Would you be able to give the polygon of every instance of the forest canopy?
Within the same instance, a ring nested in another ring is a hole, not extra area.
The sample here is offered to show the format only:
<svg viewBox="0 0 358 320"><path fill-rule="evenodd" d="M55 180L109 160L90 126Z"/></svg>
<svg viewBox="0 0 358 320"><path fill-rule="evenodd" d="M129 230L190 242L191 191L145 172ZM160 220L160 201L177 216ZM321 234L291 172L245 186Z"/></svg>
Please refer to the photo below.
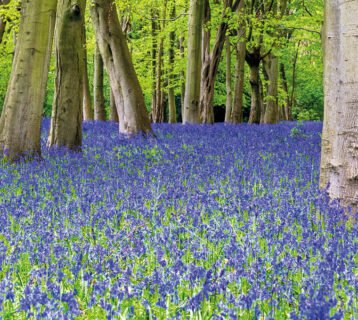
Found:
<svg viewBox="0 0 358 320"><path fill-rule="evenodd" d="M225 1L209 1L210 13L203 23L204 29L209 35L209 42L211 49L215 44L217 33L223 21L228 23L226 34L228 43L219 58L219 63L215 81L215 92L213 102L215 114L222 113L227 101L227 70L231 70L231 88L234 95L236 59L237 60L237 43L245 41L247 52L253 52L255 48L260 47L260 54L264 55L269 52L277 57L279 70L277 99L281 109L288 105L291 109L292 119L305 120L320 120L323 116L323 92L322 75L323 71L322 56L321 31L323 20L323 0L301 1L293 0L281 1L272 8L271 1L251 1L245 1L246 8L238 14L225 8ZM175 121L180 121L187 59L189 0L145 0L133 1L116 1L119 19L127 40L136 73L143 91L147 109L150 113L154 107L153 96L160 95L164 116L154 120L169 121L169 107L170 95L174 96L177 113ZM0 5L0 34L1 38L0 51L0 110L3 106L9 80L17 35L19 30L20 0L1 0ZM96 43L95 34L89 11L92 4L88 0L85 17L86 31L87 66L91 98L93 102L95 69ZM56 71L55 64L55 56L54 51L51 60L44 110L45 116L50 116L53 102ZM250 110L251 96L249 64L245 63L245 72L243 102L243 120L248 121ZM262 89L261 98L264 104L277 97L271 96L268 87L269 79L263 62L260 66L260 85ZM111 92L107 73L104 71L104 80L103 93L106 118L110 118L110 104ZM237 33L245 22L245 38ZM216 121L223 121L223 116L216 116ZM232 61L228 66L227 57Z"/></svg>

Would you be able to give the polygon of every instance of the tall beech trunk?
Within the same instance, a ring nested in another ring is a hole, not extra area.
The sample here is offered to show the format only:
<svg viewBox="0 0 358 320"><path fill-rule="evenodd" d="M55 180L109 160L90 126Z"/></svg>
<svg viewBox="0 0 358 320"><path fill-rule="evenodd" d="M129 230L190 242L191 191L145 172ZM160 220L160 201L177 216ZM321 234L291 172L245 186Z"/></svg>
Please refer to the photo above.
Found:
<svg viewBox="0 0 358 320"><path fill-rule="evenodd" d="M226 45L225 43L226 49L226 94L227 98L226 99L225 118L225 122L227 123L231 122L232 105L233 97L232 88L231 81L232 83L231 68L231 49L230 38L228 35L226 38Z"/></svg>
<svg viewBox="0 0 358 320"><path fill-rule="evenodd" d="M96 45L94 57L94 119L98 121L105 121L106 119L105 107L104 88L104 69L102 57L97 43Z"/></svg>
<svg viewBox="0 0 358 320"><path fill-rule="evenodd" d="M174 49L176 36L175 35L175 31L171 31L169 35L169 42L170 40L169 49L169 68L168 85L169 83L168 94L169 116L169 123L175 123L177 122L177 118L174 87L175 81L174 72L175 54ZM175 18L176 12L175 2L173 2L170 15L170 18L173 19Z"/></svg>
<svg viewBox="0 0 358 320"><path fill-rule="evenodd" d="M358 97L357 93L358 81L358 57L354 49L358 47L358 39L357 34L358 22L356 16L358 5L358 1L344 1L333 0L325 2L324 54L324 89L325 93L324 122L323 128L320 185L323 189L328 186L329 195L333 199L340 199L343 206L352 206L354 214L358 204Z"/></svg>
<svg viewBox="0 0 358 320"><path fill-rule="evenodd" d="M107 0L92 0L91 14L94 25L97 42L106 68L110 79L110 85L114 95L119 117L119 131L124 134L152 133L152 131L144 100L144 96L137 77L126 40L120 25L116 9L115 3Z"/></svg>
<svg viewBox="0 0 358 320"><path fill-rule="evenodd" d="M200 97L200 85L201 63L201 54L202 24L205 0L190 0L189 19L188 48L186 80L184 104L184 112L183 123L196 124L200 123L199 105Z"/></svg>
<svg viewBox="0 0 358 320"><path fill-rule="evenodd" d="M7 92L5 99L3 115L0 121L0 152L4 151L5 157L10 161L14 161L22 157L30 158L41 155L40 138L41 122L48 72L55 22L57 0L35 0L30 2L26 1L22 1L22 12L16 52Z"/></svg>
<svg viewBox="0 0 358 320"><path fill-rule="evenodd" d="M87 64L88 58L87 53L86 32L85 23L83 23L82 43L84 50L83 59L84 63L83 70L83 119L87 121L88 120L93 120L94 118L94 112L93 110L90 89L88 71L88 62Z"/></svg>
<svg viewBox="0 0 358 320"><path fill-rule="evenodd" d="M56 77L55 84L55 91L52 111L51 126L48 141L48 146L66 147L70 149L78 149L82 144L82 122L83 114L82 110L83 96L83 69L84 67L83 28L85 12L85 0L58 0L57 14L55 32Z"/></svg>
<svg viewBox="0 0 358 320"><path fill-rule="evenodd" d="M280 118L279 108L278 103L278 76L279 72L278 65L278 58L271 53L267 55L263 61L263 65L268 77L269 83L268 82L267 95L268 99L266 105L264 116L263 123L268 124L275 124L279 122Z"/></svg>
<svg viewBox="0 0 358 320"><path fill-rule="evenodd" d="M260 86L260 77L259 68L261 59L259 49L258 49L251 53L246 53L246 60L250 68L250 75L251 97L251 106L249 120L249 124L260 124L260 120L262 105L261 107Z"/></svg>
<svg viewBox="0 0 358 320"><path fill-rule="evenodd" d="M243 101L244 87L245 67L246 45L246 26L243 18L242 21L238 28L238 41L236 47L236 52L235 75L235 80L234 97L233 102L231 119L232 123L237 124L243 122ZM237 12L239 17L244 14L245 6L245 1L242 1L239 7Z"/></svg>
<svg viewBox="0 0 358 320"><path fill-rule="evenodd" d="M114 95L111 89L110 98L110 120L118 123L119 121L119 119L116 104Z"/></svg>

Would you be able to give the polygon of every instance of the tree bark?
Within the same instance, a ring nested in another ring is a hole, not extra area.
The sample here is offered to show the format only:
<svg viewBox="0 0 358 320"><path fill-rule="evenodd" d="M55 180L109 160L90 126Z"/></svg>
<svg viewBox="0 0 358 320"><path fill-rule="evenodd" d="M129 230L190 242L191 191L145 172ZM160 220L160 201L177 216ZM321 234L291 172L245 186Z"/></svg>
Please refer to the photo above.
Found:
<svg viewBox="0 0 358 320"><path fill-rule="evenodd" d="M259 67L261 59L259 49L258 49L251 53L246 54L246 60L250 68L250 75L251 97L251 106L249 120L249 124L259 124L260 122L261 111L262 105L261 107L260 86L259 82L260 80Z"/></svg>
<svg viewBox="0 0 358 320"><path fill-rule="evenodd" d="M82 111L83 97L83 73L84 63L83 32L83 27L85 11L85 0L58 0L55 34L56 75L54 101L52 111L51 127L48 142L48 146L65 147L71 149L77 149L81 147L82 143L82 121L83 115Z"/></svg>
<svg viewBox="0 0 358 320"><path fill-rule="evenodd" d="M111 89L110 98L110 120L114 122L119 122L119 119L116 104L114 95Z"/></svg>
<svg viewBox="0 0 358 320"><path fill-rule="evenodd" d="M184 106L184 114L183 123L194 124L200 123L199 105L200 97L200 84L201 62L202 18L203 20L204 4L205 0L190 0L189 19L188 49L188 56L185 91Z"/></svg>
<svg viewBox="0 0 358 320"><path fill-rule="evenodd" d="M231 49L230 38L228 35L226 38L226 94L227 98L226 99L225 118L225 122L227 123L231 122L232 106L233 97L232 88L231 81L232 83L231 68Z"/></svg>
<svg viewBox="0 0 358 320"><path fill-rule="evenodd" d="M278 71L279 73L278 64L278 58L274 55L271 52L264 60L263 64L267 74L269 82L267 92L267 96L268 100L266 104L266 108L265 110L263 122L266 124L275 124L279 122L280 118L279 114L278 99Z"/></svg>
<svg viewBox="0 0 358 320"><path fill-rule="evenodd" d="M325 2L324 54L324 84L325 98L324 119L322 143L320 186L324 188L328 186L329 195L333 199L340 199L343 206L353 206L353 214L357 208L358 202L358 99L357 91L358 83L358 57L354 49L358 47L358 40L357 33L358 23L356 17L358 10L358 1L344 1L332 0Z"/></svg>
<svg viewBox="0 0 358 320"><path fill-rule="evenodd" d="M0 121L0 152L3 151L6 158L11 162L23 157L30 158L41 155L40 137L42 113L46 87L56 13L57 0L49 0L45 1L37 0L30 2L22 1L22 13L20 25L20 32L18 37L16 53L4 105L3 117Z"/></svg>
<svg viewBox="0 0 358 320"><path fill-rule="evenodd" d="M111 87L114 95L117 108L119 108L118 113L120 119L119 126L120 133L131 135L141 133L147 134L152 132L142 90L135 72L127 43L119 22L115 4L107 0L92 0L91 14L94 25L97 42L106 68L109 75Z"/></svg>
<svg viewBox="0 0 358 320"><path fill-rule="evenodd" d="M88 62L87 50L86 35L86 31L85 22L83 25L83 31L82 35L83 37L82 41L84 50L84 55L83 62L84 60L83 73L83 119L87 121L89 120L93 120L94 118L94 113L91 100L92 102L90 91L88 72L88 65L87 60Z"/></svg>
<svg viewBox="0 0 358 320"><path fill-rule="evenodd" d="M96 44L95 52L94 57L94 116L95 120L100 121L105 121L106 119L105 105L104 90L104 69L103 62L100 51L99 52L98 44Z"/></svg>
<svg viewBox="0 0 358 320"><path fill-rule="evenodd" d="M214 87L213 87L215 79L212 79L212 59L210 51L211 30L208 26L211 19L211 11L210 4L209 0L205 0L204 13L202 34L203 32L202 41L202 64L200 84L200 102L199 106L200 112L201 122L211 124L214 122L214 115L212 101L214 94Z"/></svg>

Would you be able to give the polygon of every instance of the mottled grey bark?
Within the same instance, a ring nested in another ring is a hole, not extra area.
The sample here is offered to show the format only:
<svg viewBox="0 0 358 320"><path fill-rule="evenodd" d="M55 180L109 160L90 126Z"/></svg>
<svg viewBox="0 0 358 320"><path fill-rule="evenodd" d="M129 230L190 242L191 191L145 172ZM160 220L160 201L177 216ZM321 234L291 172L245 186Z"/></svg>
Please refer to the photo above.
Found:
<svg viewBox="0 0 358 320"><path fill-rule="evenodd" d="M324 54L324 87L325 95L324 124L323 128L320 184L322 188L329 186L328 191L332 199L340 199L343 206L352 206L356 211L358 202L358 80L358 55L354 49L358 47L358 22L357 18L358 6L358 1L347 1L331 0L325 2Z"/></svg>

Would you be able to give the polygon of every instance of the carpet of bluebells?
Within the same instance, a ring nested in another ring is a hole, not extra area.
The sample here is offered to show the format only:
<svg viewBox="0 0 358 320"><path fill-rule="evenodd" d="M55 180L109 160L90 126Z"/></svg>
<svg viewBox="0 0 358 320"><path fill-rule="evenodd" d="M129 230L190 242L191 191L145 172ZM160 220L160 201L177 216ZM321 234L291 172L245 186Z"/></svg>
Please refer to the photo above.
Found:
<svg viewBox="0 0 358 320"><path fill-rule="evenodd" d="M118 135L116 124L91 122L84 125L84 143L82 154L63 150L49 151L45 147L49 124L46 119L43 126L43 160L13 165L0 163L0 319L295 319L358 319L358 223L346 215L337 203L328 204L327 197L318 190L321 123L284 123L274 126L235 126L219 124L211 126L154 125L156 138L125 138Z"/></svg>

